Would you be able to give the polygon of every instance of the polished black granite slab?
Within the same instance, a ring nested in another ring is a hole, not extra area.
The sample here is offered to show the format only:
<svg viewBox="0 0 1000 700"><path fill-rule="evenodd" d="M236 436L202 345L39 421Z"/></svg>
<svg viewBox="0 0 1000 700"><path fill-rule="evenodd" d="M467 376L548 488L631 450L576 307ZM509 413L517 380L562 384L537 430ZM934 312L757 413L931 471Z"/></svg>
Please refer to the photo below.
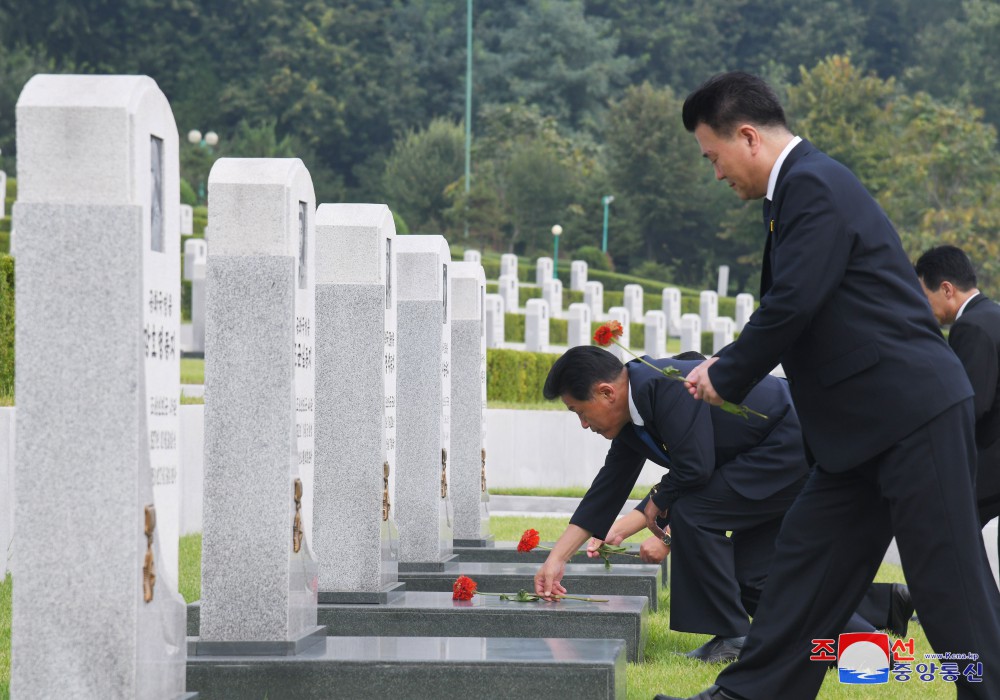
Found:
<svg viewBox="0 0 1000 700"><path fill-rule="evenodd" d="M624 639L627 645L627 660L641 662L647 636L649 607L646 597L630 596L602 596L608 602L588 602L572 600L525 603L501 600L494 596L476 596L470 601L453 601L451 592L408 592L385 604L319 604L318 609L318 625L325 625L330 636L503 637L540 637L594 639ZM188 604L188 634L197 637L200 623L200 602Z"/></svg>
<svg viewBox="0 0 1000 700"><path fill-rule="evenodd" d="M610 571L600 567L574 563L567 565L562 582L570 594L585 596L621 595L647 597L651 610L656 611L661 583L661 570L658 564L645 564L614 565ZM399 581L406 583L406 590L411 592L430 591L446 592L452 590L453 583L459 574L468 576L476 581L480 590L515 594L520 589L534 591L533 578L540 564L524 563L494 563L472 562L458 564L456 569L446 572L428 570L399 572Z"/></svg>
<svg viewBox="0 0 1000 700"><path fill-rule="evenodd" d="M296 656L264 657L223 657L201 656L187 660L187 688L200 692L200 700L232 700L248 698L293 698L303 700L371 698L458 700L537 697L605 700L626 698L625 644L621 639L385 637L327 637L325 644L317 645Z"/></svg>

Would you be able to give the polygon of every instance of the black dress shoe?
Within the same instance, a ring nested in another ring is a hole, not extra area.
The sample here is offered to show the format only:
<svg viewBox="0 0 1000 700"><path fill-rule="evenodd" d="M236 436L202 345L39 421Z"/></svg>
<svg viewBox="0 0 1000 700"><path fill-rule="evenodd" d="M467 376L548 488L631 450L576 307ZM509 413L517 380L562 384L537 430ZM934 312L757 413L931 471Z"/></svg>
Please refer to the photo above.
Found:
<svg viewBox="0 0 1000 700"><path fill-rule="evenodd" d="M745 637L732 637L728 638L715 636L700 647L686 654L687 657L696 659L708 663L730 662L736 660L744 644Z"/></svg>
<svg viewBox="0 0 1000 700"><path fill-rule="evenodd" d="M655 696L654 700L743 700L740 696L735 695L723 690L718 685L714 685L709 688L694 696L687 698L683 698L659 694Z"/></svg>
<svg viewBox="0 0 1000 700"><path fill-rule="evenodd" d="M907 636L908 625L914 612L914 608L907 585L897 584L892 584L890 592L890 603L887 624L887 629L892 632L898 637L903 638Z"/></svg>

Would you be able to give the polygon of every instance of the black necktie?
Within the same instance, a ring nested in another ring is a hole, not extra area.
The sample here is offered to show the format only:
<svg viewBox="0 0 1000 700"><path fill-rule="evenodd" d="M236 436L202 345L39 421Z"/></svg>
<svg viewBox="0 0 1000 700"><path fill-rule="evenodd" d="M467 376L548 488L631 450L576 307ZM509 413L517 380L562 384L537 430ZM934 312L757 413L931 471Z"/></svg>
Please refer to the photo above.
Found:
<svg viewBox="0 0 1000 700"><path fill-rule="evenodd" d="M763 201L763 220L765 223L769 223L770 218L771 204L771 200L764 198Z"/></svg>
<svg viewBox="0 0 1000 700"><path fill-rule="evenodd" d="M633 424L634 431L647 446L658 456L669 464L670 462L670 456L665 450L663 446L657 444L649 433L644 428L644 427Z"/></svg>

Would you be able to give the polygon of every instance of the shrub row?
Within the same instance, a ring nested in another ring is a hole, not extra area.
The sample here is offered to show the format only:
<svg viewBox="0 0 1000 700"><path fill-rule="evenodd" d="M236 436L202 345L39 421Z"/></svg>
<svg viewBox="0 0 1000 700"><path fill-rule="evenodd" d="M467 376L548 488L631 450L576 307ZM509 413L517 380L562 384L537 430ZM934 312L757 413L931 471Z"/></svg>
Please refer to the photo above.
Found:
<svg viewBox="0 0 1000 700"><path fill-rule="evenodd" d="M526 316L522 314L504 313L504 341L510 343L525 343L525 324ZM568 337L568 321L564 319L551 318L549 324L549 342L553 345L565 345ZM645 344L645 325L641 323L630 323L630 347L641 354ZM712 353L714 342L714 334L710 332L702 332L701 345L703 354L709 357ZM591 322L591 336L601 324L601 322Z"/></svg>
<svg viewBox="0 0 1000 700"><path fill-rule="evenodd" d="M542 387L552 365L559 356L554 354L536 353L502 349L487 349L487 395L491 401L523 403L541 403L545 400L542 394Z"/></svg>
<svg viewBox="0 0 1000 700"><path fill-rule="evenodd" d="M513 403L540 403L545 402L542 392L542 387L550 369L559 355L503 349L487 349L487 395L490 401ZM711 355L712 347L712 334L702 333L702 353L707 356Z"/></svg>
<svg viewBox="0 0 1000 700"><path fill-rule="evenodd" d="M14 259L7 255L0 255L0 395L13 393L15 370L14 356L15 328Z"/></svg>
<svg viewBox="0 0 1000 700"><path fill-rule="evenodd" d="M681 307L681 313L700 313L700 293L688 293L682 288ZM519 286L519 305L523 309L529 299L542 298L542 290L537 287ZM723 297L718 299L718 315L735 318L735 297ZM659 309L661 304L663 286L654 292L645 291L644 308L648 310ZM617 291L604 290L604 306L606 310L616 306L623 306L623 292ZM583 294L580 290L568 290L568 282L564 282L563 301L564 308L568 308L571 303L583 302ZM498 293L498 282L487 280L486 285L486 293Z"/></svg>

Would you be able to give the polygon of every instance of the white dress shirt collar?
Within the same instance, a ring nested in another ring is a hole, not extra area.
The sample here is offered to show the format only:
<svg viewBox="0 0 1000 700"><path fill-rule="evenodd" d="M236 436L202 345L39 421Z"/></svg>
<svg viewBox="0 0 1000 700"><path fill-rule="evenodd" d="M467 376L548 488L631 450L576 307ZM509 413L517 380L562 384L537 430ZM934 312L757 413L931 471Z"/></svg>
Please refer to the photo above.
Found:
<svg viewBox="0 0 1000 700"><path fill-rule="evenodd" d="M973 294L962 304L957 313L956 317L956 321L961 317L964 311L971 300L981 293L977 291L977 292Z"/></svg>
<svg viewBox="0 0 1000 700"><path fill-rule="evenodd" d="M766 198L771 201L773 201L777 178L784 161L792 149L802 141L802 137L795 136L785 147L778 157L771 170L769 177Z"/></svg>
<svg viewBox="0 0 1000 700"><path fill-rule="evenodd" d="M635 426L644 426L644 421L638 412L633 399L631 384L629 381L628 397L629 401L629 410L632 422Z"/></svg>

